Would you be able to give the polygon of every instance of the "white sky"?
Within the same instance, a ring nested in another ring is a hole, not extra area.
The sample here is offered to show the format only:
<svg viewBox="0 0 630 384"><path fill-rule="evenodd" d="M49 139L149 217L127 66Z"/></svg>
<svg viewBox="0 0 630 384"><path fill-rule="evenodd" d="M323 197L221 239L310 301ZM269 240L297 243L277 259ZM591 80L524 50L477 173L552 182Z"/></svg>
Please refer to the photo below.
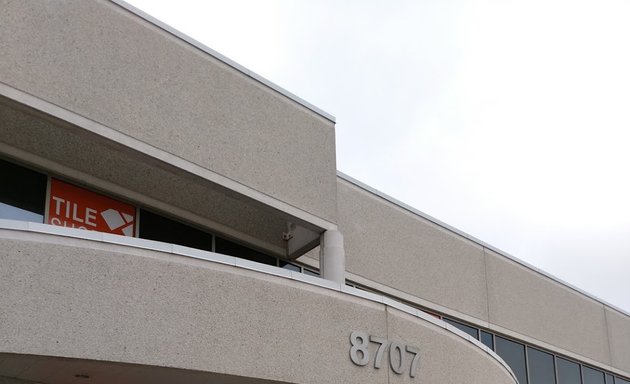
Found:
<svg viewBox="0 0 630 384"><path fill-rule="evenodd" d="M623 0L530 0L526 1L440 0L409 1L327 0L261 0L188 1L129 0L135 6L337 117L337 169L414 207L630 312L630 59L630 2Z"/></svg>

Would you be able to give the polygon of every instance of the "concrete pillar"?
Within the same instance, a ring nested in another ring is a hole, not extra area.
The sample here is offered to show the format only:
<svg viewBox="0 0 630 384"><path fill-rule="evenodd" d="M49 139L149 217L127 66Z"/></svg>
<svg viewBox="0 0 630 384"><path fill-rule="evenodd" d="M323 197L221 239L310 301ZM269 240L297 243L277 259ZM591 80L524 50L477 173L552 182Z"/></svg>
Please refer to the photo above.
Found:
<svg viewBox="0 0 630 384"><path fill-rule="evenodd" d="M342 285L345 285L345 253L343 243L343 235L337 230L329 230L324 232L321 237L320 266L321 276L325 279L333 281Z"/></svg>

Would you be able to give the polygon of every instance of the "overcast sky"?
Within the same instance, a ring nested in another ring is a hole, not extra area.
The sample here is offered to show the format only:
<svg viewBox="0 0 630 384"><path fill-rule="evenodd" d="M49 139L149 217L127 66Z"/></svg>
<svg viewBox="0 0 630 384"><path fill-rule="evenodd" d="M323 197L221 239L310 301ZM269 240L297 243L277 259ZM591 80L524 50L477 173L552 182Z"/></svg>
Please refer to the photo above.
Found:
<svg viewBox="0 0 630 384"><path fill-rule="evenodd" d="M565 0L492 1L472 0L378 1L356 0L264 0L186 1L130 0L133 5L337 117L337 169L377 189L630 312L630 2L623 0Z"/></svg>

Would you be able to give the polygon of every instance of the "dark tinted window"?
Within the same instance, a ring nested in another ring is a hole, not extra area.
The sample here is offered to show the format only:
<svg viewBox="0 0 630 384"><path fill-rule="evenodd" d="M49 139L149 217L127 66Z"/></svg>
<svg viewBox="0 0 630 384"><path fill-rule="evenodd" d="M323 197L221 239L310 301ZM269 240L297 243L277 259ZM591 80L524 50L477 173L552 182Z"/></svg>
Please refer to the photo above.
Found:
<svg viewBox="0 0 630 384"><path fill-rule="evenodd" d="M558 377L558 384L580 384L581 382L579 365L575 363L561 358L557 358L556 362Z"/></svg>
<svg viewBox="0 0 630 384"><path fill-rule="evenodd" d="M476 339L478 339L478 329L458 322L450 319L444 318L443 320L448 323L454 326L464 332L470 335Z"/></svg>
<svg viewBox="0 0 630 384"><path fill-rule="evenodd" d="M605 374L605 383L608 384L614 384L614 380L612 375L609 374Z"/></svg>
<svg viewBox="0 0 630 384"><path fill-rule="evenodd" d="M527 377L525 359L525 349L524 345L496 336L495 339L495 344L496 352L511 368L520 383L527 383Z"/></svg>
<svg viewBox="0 0 630 384"><path fill-rule="evenodd" d="M320 273L316 271L314 271L304 268L303 271L304 274L316 277L319 277L320 275Z"/></svg>
<svg viewBox="0 0 630 384"><path fill-rule="evenodd" d="M280 260L279 263L279 265L281 268L297 272L301 272L301 270L300 266L287 262Z"/></svg>
<svg viewBox="0 0 630 384"><path fill-rule="evenodd" d="M493 335L490 333L484 331L480 331L480 341L485 345L492 350L494 350L494 346Z"/></svg>
<svg viewBox="0 0 630 384"><path fill-rule="evenodd" d="M551 354L527 347L527 352L529 371L529 384L556 384L554 365L554 358Z"/></svg>
<svg viewBox="0 0 630 384"><path fill-rule="evenodd" d="M583 372L582 370L583 376L583 384L605 384L605 381L603 372L584 366L582 366Z"/></svg>
<svg viewBox="0 0 630 384"><path fill-rule="evenodd" d="M260 263L276 266L276 258L264 254L246 247L221 238L217 237L215 239L215 252L223 254L237 257Z"/></svg>
<svg viewBox="0 0 630 384"><path fill-rule="evenodd" d="M181 245L208 251L212 251L212 235L187 225L144 210L140 210L139 231L139 237L152 240Z"/></svg>
<svg viewBox="0 0 630 384"><path fill-rule="evenodd" d="M630 381L625 380L617 377L615 377L615 384L630 384Z"/></svg>
<svg viewBox="0 0 630 384"><path fill-rule="evenodd" d="M44 219L46 187L47 177L43 174L28 169L0 159L0 218L6 219L30 221L43 223Z"/></svg>

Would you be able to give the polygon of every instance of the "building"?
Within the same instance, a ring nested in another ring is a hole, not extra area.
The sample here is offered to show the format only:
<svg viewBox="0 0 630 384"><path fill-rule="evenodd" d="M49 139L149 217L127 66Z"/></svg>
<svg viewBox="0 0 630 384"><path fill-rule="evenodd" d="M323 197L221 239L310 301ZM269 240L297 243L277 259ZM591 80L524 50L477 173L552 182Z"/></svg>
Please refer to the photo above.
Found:
<svg viewBox="0 0 630 384"><path fill-rule="evenodd" d="M354 383L591 384L630 384L630 315L335 171L334 117L118 0L16 1L0 0L0 347L0 383Z"/></svg>

